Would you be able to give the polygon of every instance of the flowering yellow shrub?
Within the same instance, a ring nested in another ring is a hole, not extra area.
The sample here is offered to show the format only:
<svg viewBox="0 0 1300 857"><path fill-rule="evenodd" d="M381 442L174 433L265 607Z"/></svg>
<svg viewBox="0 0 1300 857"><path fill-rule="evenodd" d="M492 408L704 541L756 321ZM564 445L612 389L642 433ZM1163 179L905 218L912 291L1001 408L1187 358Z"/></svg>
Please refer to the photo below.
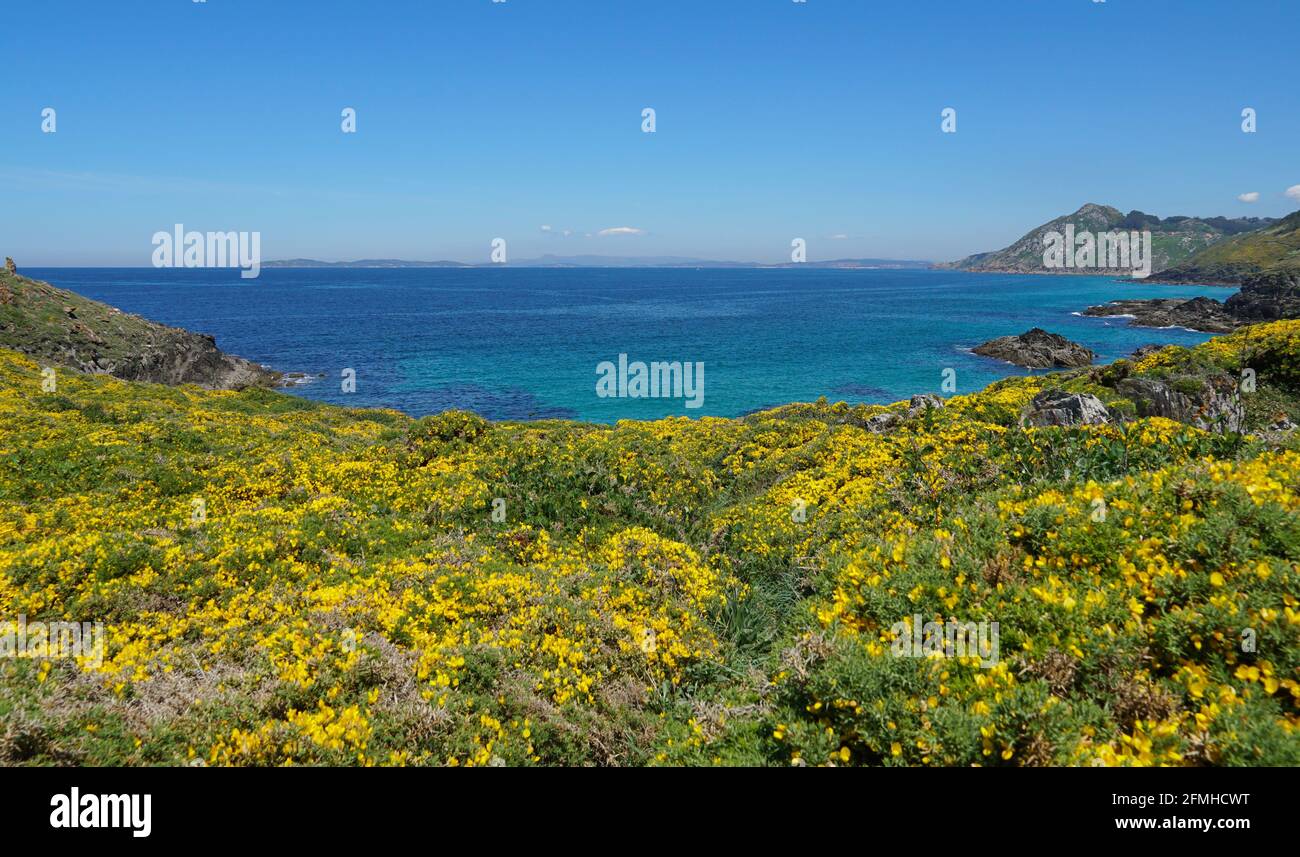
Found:
<svg viewBox="0 0 1300 857"><path fill-rule="evenodd" d="M1021 429L1018 418L1038 391L1056 386L1096 393L1121 408L1106 371L1012 379L917 414L894 405L901 422L882 433L868 423L883 408L820 403L793 405L735 420L674 418L654 422L495 424L455 411L415 421L395 412L333 408L263 391L201 392L58 373L57 391L43 392L39 366L0 351L0 620L103 622L99 655L0 658L0 709L22 741L0 742L0 761L131 764L916 764L1300 764L1300 453L1291 434L1228 437L1160 418L1069 428ZM1192 349L1166 349L1124 366L1125 373L1258 370L1264 425L1298 401L1300 322L1255 326ZM998 622L998 637L970 650L905 652L926 627Z"/></svg>

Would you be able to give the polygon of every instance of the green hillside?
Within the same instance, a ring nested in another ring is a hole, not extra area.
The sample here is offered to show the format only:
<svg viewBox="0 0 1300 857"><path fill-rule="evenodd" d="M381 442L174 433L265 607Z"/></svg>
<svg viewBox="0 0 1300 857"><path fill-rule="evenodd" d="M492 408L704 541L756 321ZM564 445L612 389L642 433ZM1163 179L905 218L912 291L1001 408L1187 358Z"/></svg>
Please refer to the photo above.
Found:
<svg viewBox="0 0 1300 857"><path fill-rule="evenodd" d="M1163 282L1214 283L1239 285L1247 277L1280 265L1293 267L1300 263L1300 210L1278 221L1258 229L1229 237L1204 249L1179 264L1161 272L1152 279Z"/></svg>
<svg viewBox="0 0 1300 857"><path fill-rule="evenodd" d="M1229 238L1274 222L1266 218L1201 218L1178 216L1161 218L1135 210L1125 214L1113 207L1088 203L1071 214L1063 215L1036 227L1002 250L980 253L939 267L979 272L1079 274L1097 273L1089 269L1049 268L1043 264L1044 245L1043 236L1051 231L1064 234L1066 225L1073 225L1075 232L1150 231L1152 238L1152 271L1159 271L1176 266Z"/></svg>

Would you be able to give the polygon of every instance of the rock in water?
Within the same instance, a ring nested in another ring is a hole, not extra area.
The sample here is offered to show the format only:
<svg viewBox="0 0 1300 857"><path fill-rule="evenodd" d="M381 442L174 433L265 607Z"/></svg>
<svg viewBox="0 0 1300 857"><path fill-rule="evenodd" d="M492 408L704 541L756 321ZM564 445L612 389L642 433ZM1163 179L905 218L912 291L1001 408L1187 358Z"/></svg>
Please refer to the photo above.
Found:
<svg viewBox="0 0 1300 857"><path fill-rule="evenodd" d="M1132 317L1132 325L1144 327L1181 327L1209 333L1227 333L1245 324L1283 319L1300 318L1300 263L1284 262L1260 272L1246 276L1239 291L1221 302L1205 297L1186 299L1121 300L1087 308L1084 316L1103 317L1113 316Z"/></svg>
<svg viewBox="0 0 1300 857"><path fill-rule="evenodd" d="M1034 426L1070 426L1084 424L1103 424L1111 421L1109 411L1097 397L1087 393L1071 393L1061 390L1046 390L1035 396L1022 420L1023 423Z"/></svg>
<svg viewBox="0 0 1300 857"><path fill-rule="evenodd" d="M1096 356L1092 351L1057 334L1051 333L1038 327L1017 336L1006 336L991 340L973 348L974 353L998 359L1028 368L1070 368L1090 365Z"/></svg>
<svg viewBox="0 0 1300 857"><path fill-rule="evenodd" d="M1221 302L1205 297L1189 299L1137 299L1113 301L1107 304L1088 307L1082 315L1093 317L1130 317L1133 326L1159 328L1180 327L1209 333L1226 333L1234 330L1241 324Z"/></svg>

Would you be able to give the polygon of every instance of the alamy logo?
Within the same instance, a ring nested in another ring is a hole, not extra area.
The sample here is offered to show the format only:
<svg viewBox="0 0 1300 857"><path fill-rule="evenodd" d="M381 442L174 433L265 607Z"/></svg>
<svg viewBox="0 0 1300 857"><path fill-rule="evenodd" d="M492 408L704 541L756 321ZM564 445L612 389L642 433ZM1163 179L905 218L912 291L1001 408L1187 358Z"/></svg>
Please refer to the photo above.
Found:
<svg viewBox="0 0 1300 857"><path fill-rule="evenodd" d="M1145 278L1152 273L1152 240L1150 230L1127 232L1115 230L1098 233L1083 231L1076 233L1074 225L1068 222L1064 232L1051 231L1044 234L1042 239L1044 244L1043 265L1048 268L1115 269L1129 270L1134 278Z"/></svg>
<svg viewBox="0 0 1300 857"><path fill-rule="evenodd" d="M620 353L617 365L610 361L603 361L597 365L596 372L600 377L596 383L596 395L601 398L686 398L685 407L694 409L703 406L704 388L704 363L652 361L648 364L642 361L628 362L627 354Z"/></svg>
<svg viewBox="0 0 1300 857"><path fill-rule="evenodd" d="M153 265L158 268L173 267L197 268L212 267L241 268L241 278L257 278L260 273L261 232L186 232L182 224L175 224L173 232L158 231L151 237L155 249L152 256Z"/></svg>
<svg viewBox="0 0 1300 857"><path fill-rule="evenodd" d="M895 624L891 628L894 638L891 649L894 655L900 657L979 657L981 667L990 668L999 662L999 622L960 622L954 619L944 622L924 622L921 614L916 614Z"/></svg>
<svg viewBox="0 0 1300 857"><path fill-rule="evenodd" d="M51 799L50 825L54 828L130 828L134 838L149 837L151 830L151 795L118 794L114 795L81 794L79 788L72 787L69 794L55 794Z"/></svg>
<svg viewBox="0 0 1300 857"><path fill-rule="evenodd" d="M102 664L105 650L105 630L103 622L27 622L25 615L19 615L17 621L7 620L0 622L0 656L7 657L44 659L50 660L68 658L82 659L90 665L97 667Z"/></svg>

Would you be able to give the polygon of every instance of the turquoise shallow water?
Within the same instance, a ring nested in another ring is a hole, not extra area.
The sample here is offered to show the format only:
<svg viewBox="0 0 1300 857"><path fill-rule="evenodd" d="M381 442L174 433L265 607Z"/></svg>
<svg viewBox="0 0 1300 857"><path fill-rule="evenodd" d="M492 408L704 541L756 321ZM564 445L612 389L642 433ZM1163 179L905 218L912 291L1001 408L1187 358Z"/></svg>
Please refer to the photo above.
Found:
<svg viewBox="0 0 1300 857"><path fill-rule="evenodd" d="M1231 291L1213 287L1156 285L1101 277L988 275L945 271L778 269L264 269L258 279L243 280L231 269L23 269L23 273L162 322L212 334L223 349L280 369L327 376L292 393L339 404L393 407L417 416L459 406L495 419L567 417L598 421L683 415L731 416L790 401L832 400L886 402L922 392L939 392L945 368L956 370L958 392L972 392L999 378L1025 370L971 354L968 349L987 339L1039 326L1091 347L1105 363L1148 343L1194 344L1209 337L1189 331L1131 328L1124 319L1091 319L1072 314L1090 305L1118 298L1225 296ZM598 398L596 366L622 353L630 360L704 362L703 407L690 409L682 398ZM341 371L355 369L356 393L341 392Z"/></svg>

